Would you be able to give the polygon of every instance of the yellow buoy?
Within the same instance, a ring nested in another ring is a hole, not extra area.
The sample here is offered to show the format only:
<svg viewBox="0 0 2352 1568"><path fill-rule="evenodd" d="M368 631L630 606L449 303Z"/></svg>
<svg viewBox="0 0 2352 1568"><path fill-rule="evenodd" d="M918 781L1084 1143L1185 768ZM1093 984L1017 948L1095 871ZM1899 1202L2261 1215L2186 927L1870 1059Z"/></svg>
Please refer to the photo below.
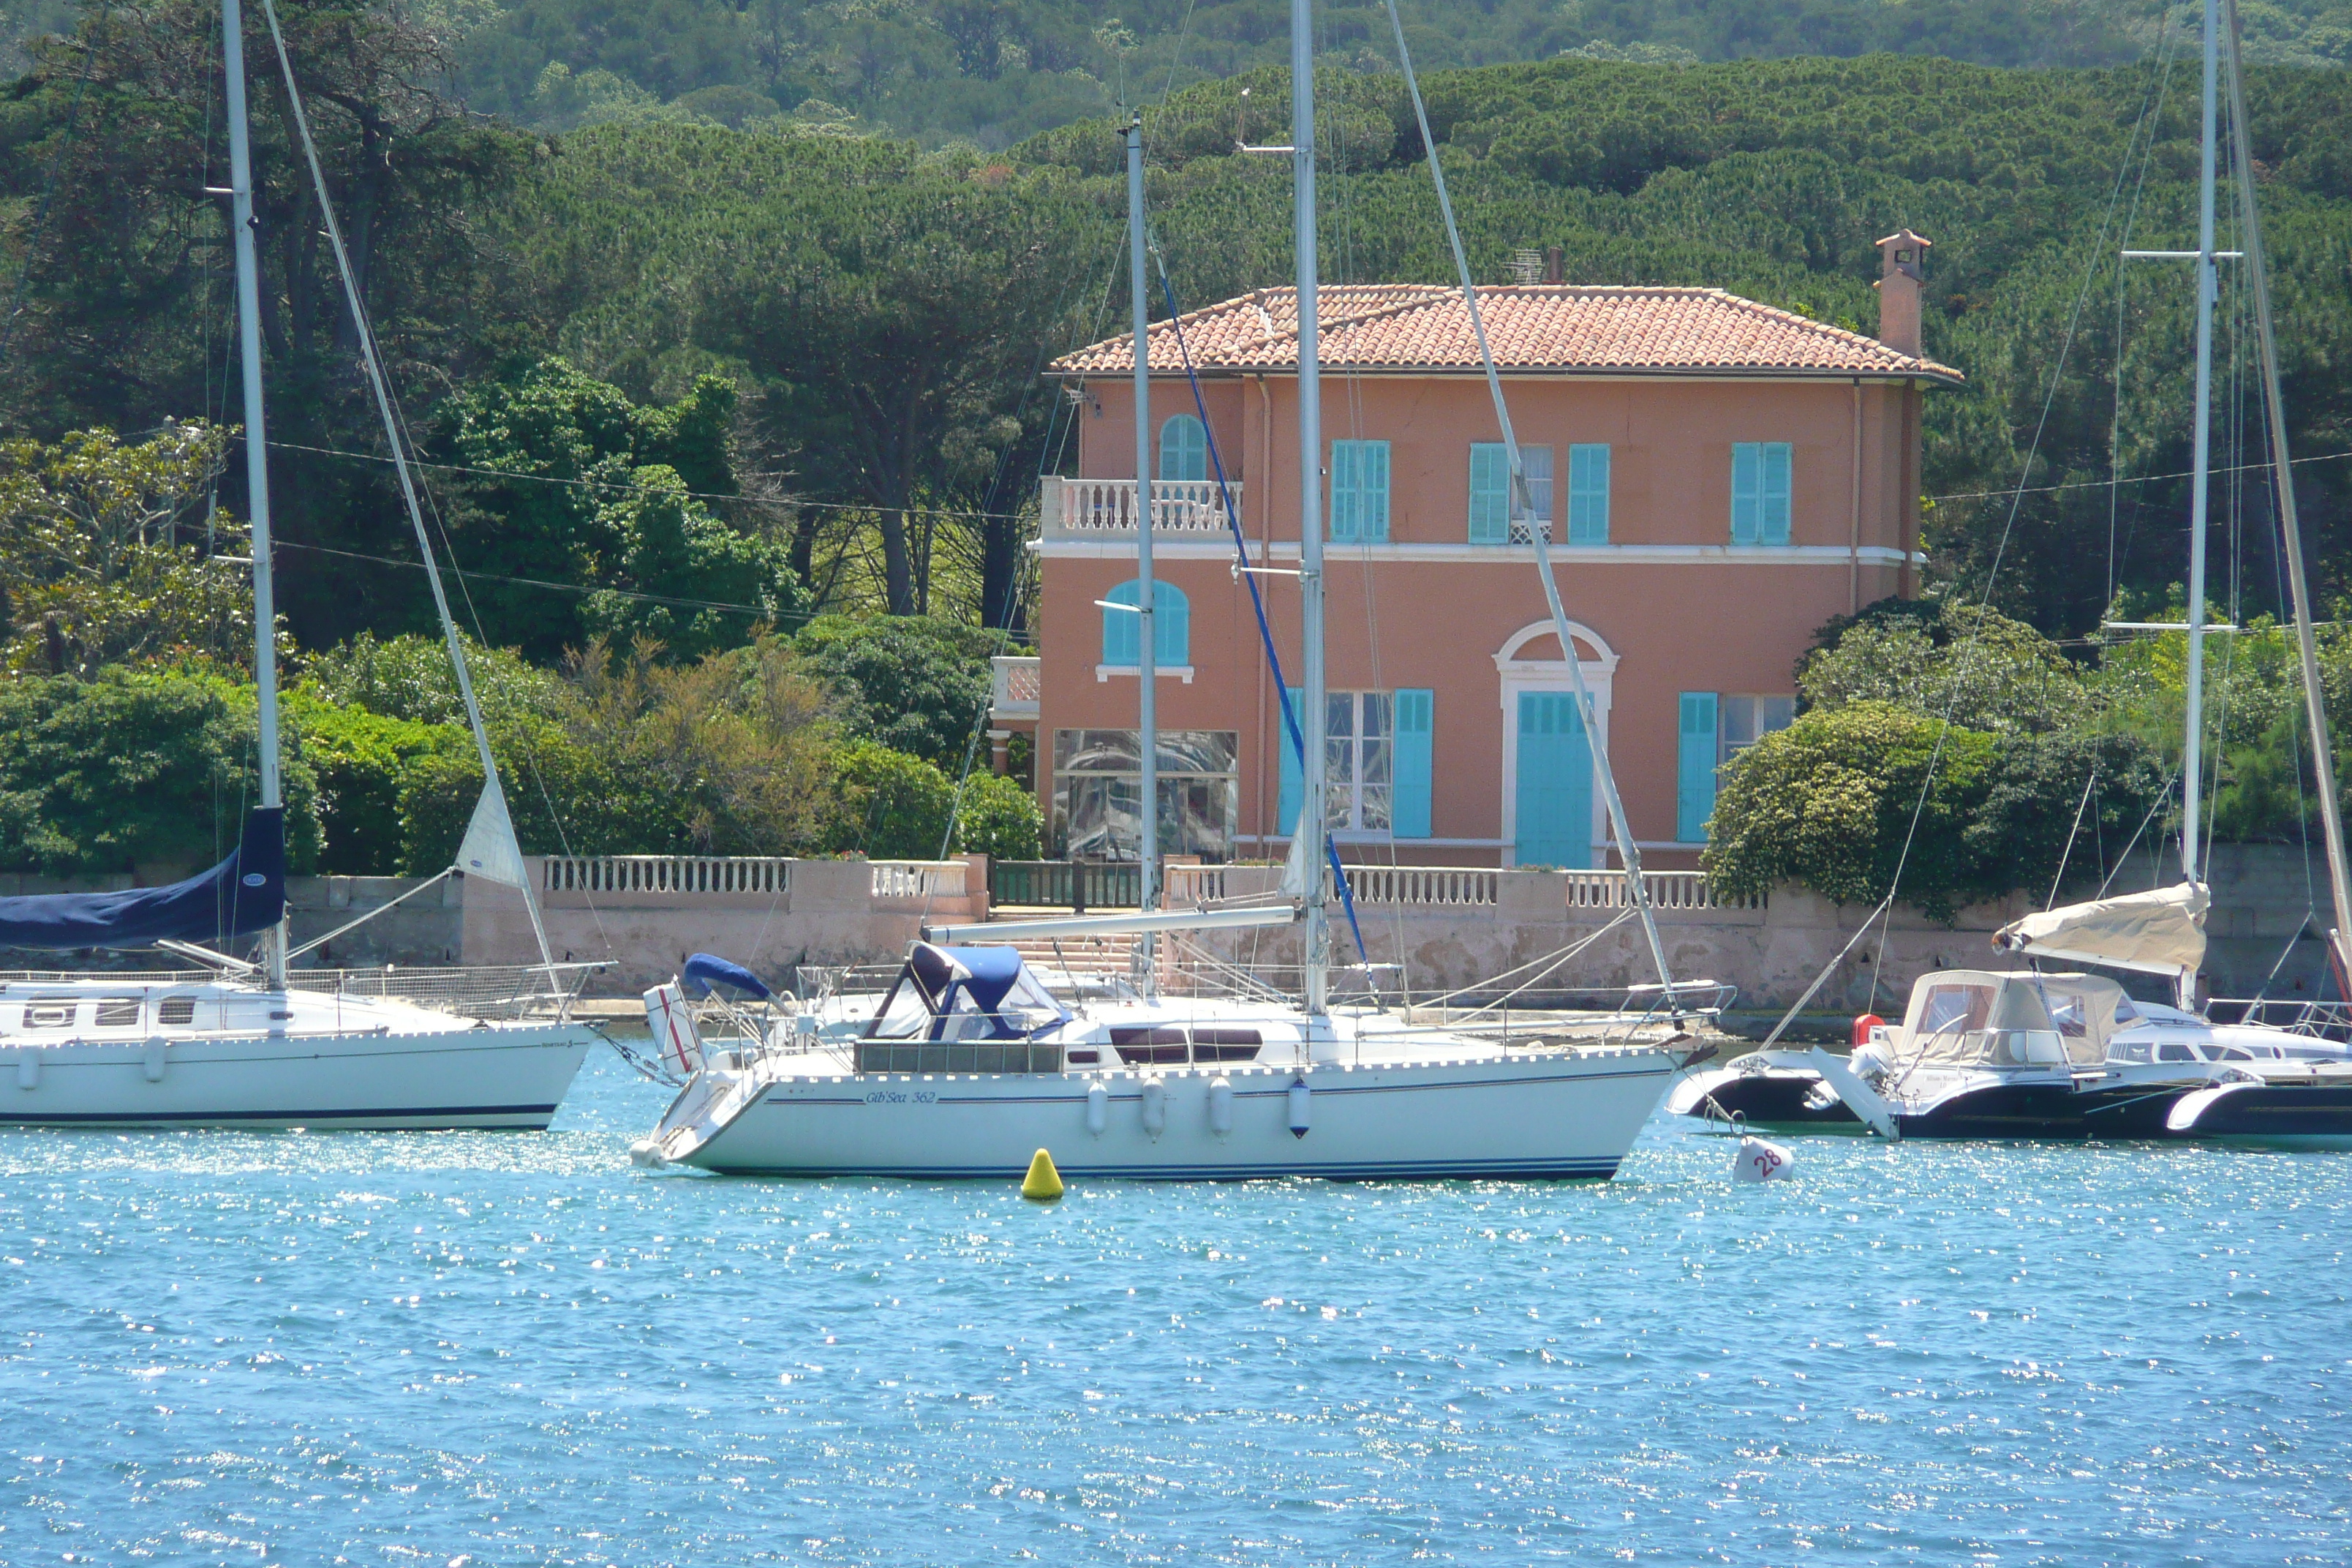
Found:
<svg viewBox="0 0 2352 1568"><path fill-rule="evenodd" d="M1039 1201L1055 1200L1064 1195L1065 1186L1048 1151L1041 1147L1035 1152L1021 1190L1024 1198Z"/></svg>

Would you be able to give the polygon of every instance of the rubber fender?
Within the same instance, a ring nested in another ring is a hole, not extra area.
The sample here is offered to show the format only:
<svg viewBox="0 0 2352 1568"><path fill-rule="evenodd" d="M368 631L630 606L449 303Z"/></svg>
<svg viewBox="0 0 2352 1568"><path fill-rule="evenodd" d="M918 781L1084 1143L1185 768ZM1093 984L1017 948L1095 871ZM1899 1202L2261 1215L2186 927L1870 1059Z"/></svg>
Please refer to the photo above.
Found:
<svg viewBox="0 0 2352 1568"><path fill-rule="evenodd" d="M154 1037L146 1041L143 1055L143 1068L146 1080L151 1083L161 1083L165 1078L168 1060L169 1043L165 1037Z"/></svg>
<svg viewBox="0 0 2352 1568"><path fill-rule="evenodd" d="M1207 1091L1207 1115L1209 1128L1213 1134L1222 1138L1231 1134L1234 1124L1234 1088L1228 1077L1220 1075L1212 1081Z"/></svg>
<svg viewBox="0 0 2352 1568"><path fill-rule="evenodd" d="M19 1090L33 1090L38 1088L41 1071L40 1057L37 1051L28 1049L17 1052L16 1079Z"/></svg>
<svg viewBox="0 0 2352 1568"><path fill-rule="evenodd" d="M1141 1091L1141 1109L1142 1123L1146 1133L1156 1140L1164 1130L1167 1117L1166 1099L1167 1093L1164 1082L1157 1076L1145 1079Z"/></svg>
<svg viewBox="0 0 2352 1568"><path fill-rule="evenodd" d="M1085 1121L1086 1128L1089 1134L1099 1137L1107 1131L1108 1093L1105 1085L1097 1080L1088 1088L1086 1098Z"/></svg>
<svg viewBox="0 0 2352 1568"><path fill-rule="evenodd" d="M1287 1125L1295 1138L1303 1139L1309 1131L1311 1123L1311 1091L1302 1078L1294 1080L1287 1092Z"/></svg>

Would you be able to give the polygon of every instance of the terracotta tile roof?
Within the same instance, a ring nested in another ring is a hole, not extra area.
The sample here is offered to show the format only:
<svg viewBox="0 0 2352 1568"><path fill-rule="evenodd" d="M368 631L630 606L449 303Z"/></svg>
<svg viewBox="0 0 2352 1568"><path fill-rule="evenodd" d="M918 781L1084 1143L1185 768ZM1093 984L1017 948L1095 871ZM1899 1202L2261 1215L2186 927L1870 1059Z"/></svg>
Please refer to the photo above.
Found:
<svg viewBox="0 0 2352 1568"><path fill-rule="evenodd" d="M1477 294L1496 364L1506 371L1608 374L1913 376L1958 385L1965 379L1953 367L1898 353L1874 340L1710 288L1545 286L1482 286ZM1475 374L1480 363L1468 312L1455 289L1436 284L1336 285L1320 291L1320 362L1328 370ZM1202 373L1296 372L1297 358L1296 290L1266 289L1185 314L1181 321L1193 365ZM1050 368L1064 376L1127 374L1133 369L1129 339L1122 334L1061 357ZM1172 322L1162 321L1148 329L1151 373L1181 374L1184 366Z"/></svg>

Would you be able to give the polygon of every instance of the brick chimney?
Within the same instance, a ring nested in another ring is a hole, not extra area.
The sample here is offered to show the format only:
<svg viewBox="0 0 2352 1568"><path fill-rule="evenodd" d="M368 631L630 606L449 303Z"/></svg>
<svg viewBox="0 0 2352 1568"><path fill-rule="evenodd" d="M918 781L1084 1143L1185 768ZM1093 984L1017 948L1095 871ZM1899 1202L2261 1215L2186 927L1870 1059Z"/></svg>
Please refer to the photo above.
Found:
<svg viewBox="0 0 2352 1568"><path fill-rule="evenodd" d="M1882 251L1882 278L1875 286L1880 293L1879 341L1891 350L1914 358L1923 357L1921 336L1921 297L1924 288L1924 257L1931 243L1906 226L1875 243Z"/></svg>

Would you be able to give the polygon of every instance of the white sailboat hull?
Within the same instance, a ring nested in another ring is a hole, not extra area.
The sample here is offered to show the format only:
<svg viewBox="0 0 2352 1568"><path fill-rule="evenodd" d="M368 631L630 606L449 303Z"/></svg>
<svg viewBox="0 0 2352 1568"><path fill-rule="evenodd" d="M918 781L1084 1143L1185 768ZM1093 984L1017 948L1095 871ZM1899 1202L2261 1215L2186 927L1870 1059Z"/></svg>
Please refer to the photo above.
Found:
<svg viewBox="0 0 2352 1568"><path fill-rule="evenodd" d="M1658 1050L1628 1049L1375 1065L1212 1068L1035 1075L870 1075L782 1069L757 1062L740 1073L705 1070L646 1146L646 1163L678 1163L721 1172L818 1176L857 1175L938 1179L1019 1177L1038 1148L1049 1149L1065 1176L1217 1181L1282 1176L1360 1178L1611 1178L1656 1104L1676 1064ZM1211 1086L1230 1082L1229 1131L1220 1131ZM1306 1085L1306 1131L1294 1134L1294 1083ZM1104 1089L1100 1110L1089 1112L1089 1089ZM1147 1084L1157 1080L1158 1106L1148 1105Z"/></svg>
<svg viewBox="0 0 2352 1568"><path fill-rule="evenodd" d="M410 1035L379 1032L0 1045L0 1125L80 1127L219 1127L343 1129L544 1129L597 1037L578 1024L491 1025Z"/></svg>

